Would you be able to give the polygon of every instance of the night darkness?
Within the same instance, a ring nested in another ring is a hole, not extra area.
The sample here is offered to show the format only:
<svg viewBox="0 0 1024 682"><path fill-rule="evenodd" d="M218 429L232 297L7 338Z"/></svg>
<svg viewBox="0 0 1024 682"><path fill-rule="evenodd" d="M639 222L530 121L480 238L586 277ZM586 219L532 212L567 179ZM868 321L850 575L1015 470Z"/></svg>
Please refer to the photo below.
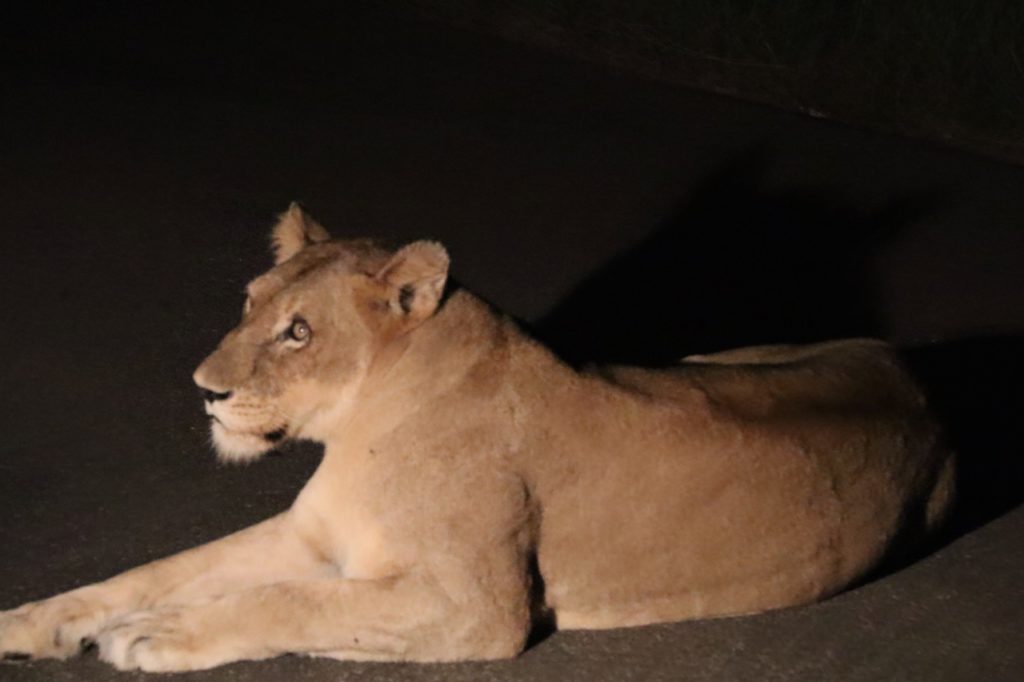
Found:
<svg viewBox="0 0 1024 682"><path fill-rule="evenodd" d="M286 508L317 463L316 447L302 444L252 467L223 468L212 455L191 371L239 316L245 282L271 265L267 236L276 214L298 199L335 235L378 238L393 245L428 237L448 246L455 280L514 317L574 366L608 362L660 366L687 355L746 345L864 336L884 337L905 349L961 457L961 502L950 530L927 555L822 605L752 617L614 631L557 633L513 663L461 664L442 668L340 663L294 657L229 668L240 679L625 679L845 679L1010 680L1022 670L1024 526L1024 399L1024 171L1008 116L971 113L969 134L943 140L942 127L902 101L881 121L882 85L872 110L806 115L806 89L786 101L750 85L758 72L707 71L659 53L629 54L630 41L596 45L592 25L553 9L538 22L501 23L543 3L500 3L465 20L454 2L340 3L261 11L240 2L213 7L129 3L28 5L0 22L0 158L2 350L0 414L0 609L50 595L236 530ZM93 656L70 662L0 666L0 680L108 679L113 673ZM837 103L867 75L846 69L835 83ZM781 88L829 88L818 70L814 78L774 82ZM980 144L988 120L1000 144ZM228 679L217 670L195 679Z"/></svg>

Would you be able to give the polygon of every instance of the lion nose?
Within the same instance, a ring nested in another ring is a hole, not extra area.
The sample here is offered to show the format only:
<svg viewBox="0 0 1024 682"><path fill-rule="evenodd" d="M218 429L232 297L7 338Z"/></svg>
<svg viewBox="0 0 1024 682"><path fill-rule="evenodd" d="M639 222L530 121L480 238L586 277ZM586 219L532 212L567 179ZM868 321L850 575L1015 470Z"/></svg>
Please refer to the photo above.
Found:
<svg viewBox="0 0 1024 682"><path fill-rule="evenodd" d="M206 402L214 402L227 399L232 395L232 391L222 392L217 392L207 389L200 389L201 394Z"/></svg>
<svg viewBox="0 0 1024 682"><path fill-rule="evenodd" d="M199 390L200 394L205 401L209 403L225 400L231 397L232 393L231 389L223 390L225 387L210 380L208 368L210 364L210 360L208 357L195 371L192 378ZM214 390L221 387L222 391Z"/></svg>

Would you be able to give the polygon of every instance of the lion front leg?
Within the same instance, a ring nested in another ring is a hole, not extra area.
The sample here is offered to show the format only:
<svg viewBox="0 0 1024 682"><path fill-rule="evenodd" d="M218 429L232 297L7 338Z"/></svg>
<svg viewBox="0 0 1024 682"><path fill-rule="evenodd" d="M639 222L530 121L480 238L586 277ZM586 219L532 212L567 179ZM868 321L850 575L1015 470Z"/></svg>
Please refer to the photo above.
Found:
<svg viewBox="0 0 1024 682"><path fill-rule="evenodd" d="M5 659L44 658L63 658L76 654L108 624L134 611L213 598L226 592L275 581L317 576L326 570L294 533L286 513L224 538L133 569L107 580L0 613L0 651Z"/></svg>
<svg viewBox="0 0 1024 682"><path fill-rule="evenodd" d="M523 646L530 624L525 602L496 607L493 598L459 604L430 580L411 576L379 580L326 579L273 584L233 593L199 605L164 608L131 615L105 629L98 638L100 657L121 670L176 671L205 669L238 660L256 660L291 653L359 660L402 660L431 661L514 656Z"/></svg>
<svg viewBox="0 0 1024 682"><path fill-rule="evenodd" d="M0 613L0 650L5 660L18 660L34 658L65 658L79 652L83 646L99 629L108 617L109 611L100 593L98 584L68 592L49 599L25 604L18 608Z"/></svg>

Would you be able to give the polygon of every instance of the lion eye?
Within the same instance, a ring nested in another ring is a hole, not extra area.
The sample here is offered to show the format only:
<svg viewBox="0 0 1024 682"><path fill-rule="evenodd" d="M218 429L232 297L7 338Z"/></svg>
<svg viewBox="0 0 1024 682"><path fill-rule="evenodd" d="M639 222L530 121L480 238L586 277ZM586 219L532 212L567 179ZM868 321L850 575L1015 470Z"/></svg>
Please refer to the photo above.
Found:
<svg viewBox="0 0 1024 682"><path fill-rule="evenodd" d="M304 342L310 338L311 334L311 330L307 322L300 318L296 318L288 329L286 333L287 338L294 341Z"/></svg>

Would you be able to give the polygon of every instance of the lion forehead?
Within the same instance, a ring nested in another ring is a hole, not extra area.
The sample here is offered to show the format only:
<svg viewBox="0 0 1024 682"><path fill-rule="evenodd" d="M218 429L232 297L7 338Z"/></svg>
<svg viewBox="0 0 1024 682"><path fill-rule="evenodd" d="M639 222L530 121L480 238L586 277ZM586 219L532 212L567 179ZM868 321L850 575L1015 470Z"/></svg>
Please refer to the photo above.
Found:
<svg viewBox="0 0 1024 682"><path fill-rule="evenodd" d="M351 274L355 273L370 274L377 272L387 261L391 255L389 251L377 245L370 240L359 240L343 241L336 240L308 247L286 261L277 265L253 280L247 285L246 290L250 297L264 299L273 297L276 293L298 282L306 280L315 280L310 275L327 271L331 271L341 274Z"/></svg>

